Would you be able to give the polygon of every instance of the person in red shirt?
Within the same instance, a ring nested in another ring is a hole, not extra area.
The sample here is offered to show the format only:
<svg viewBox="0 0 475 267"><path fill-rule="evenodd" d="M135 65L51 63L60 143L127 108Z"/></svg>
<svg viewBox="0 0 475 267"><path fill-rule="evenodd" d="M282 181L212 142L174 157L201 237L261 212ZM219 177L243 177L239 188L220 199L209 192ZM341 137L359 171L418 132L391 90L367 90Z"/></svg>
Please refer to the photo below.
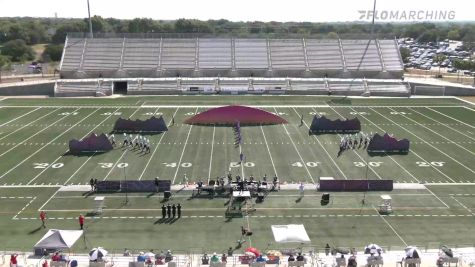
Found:
<svg viewBox="0 0 475 267"><path fill-rule="evenodd" d="M41 211L40 214L40 220L41 218L43 228L46 228L45 222L46 218L46 213L43 211Z"/></svg>
<svg viewBox="0 0 475 267"><path fill-rule="evenodd" d="M15 254L12 254L10 260L10 266L12 267L16 267L17 265L17 256L19 255Z"/></svg>
<svg viewBox="0 0 475 267"><path fill-rule="evenodd" d="M85 222L85 217L81 214L80 213L79 218L80 229L83 230L84 220Z"/></svg>
<svg viewBox="0 0 475 267"><path fill-rule="evenodd" d="M51 260L57 262L55 261L60 261L61 258L58 252L56 252L51 258Z"/></svg>

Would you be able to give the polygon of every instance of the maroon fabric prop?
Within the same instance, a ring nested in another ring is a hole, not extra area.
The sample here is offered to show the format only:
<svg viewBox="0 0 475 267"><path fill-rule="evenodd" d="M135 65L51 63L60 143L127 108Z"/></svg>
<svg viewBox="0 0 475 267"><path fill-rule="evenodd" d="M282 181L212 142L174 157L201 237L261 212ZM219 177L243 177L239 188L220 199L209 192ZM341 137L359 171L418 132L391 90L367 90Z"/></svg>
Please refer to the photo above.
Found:
<svg viewBox="0 0 475 267"><path fill-rule="evenodd" d="M408 139L397 140L396 138L390 136L386 133L382 136L376 133L371 140L369 144L367 149L368 153L409 153L409 147L410 143Z"/></svg>
<svg viewBox="0 0 475 267"><path fill-rule="evenodd" d="M347 120L342 120L338 119L333 121L328 119L324 116L320 117L316 116L313 119L309 132L310 134L315 133L317 134L322 133L353 133L361 131L361 126L360 122L358 118Z"/></svg>
<svg viewBox="0 0 475 267"><path fill-rule="evenodd" d="M158 118L153 116L145 121L139 120L134 120L118 118L114 126L114 131L119 132L163 132L168 130L165 122L162 116Z"/></svg>
<svg viewBox="0 0 475 267"><path fill-rule="evenodd" d="M103 134L98 136L92 132L89 136L79 141L75 139L69 141L69 152L72 154L77 154L95 152L104 152L109 151L113 149L112 145L107 137Z"/></svg>
<svg viewBox="0 0 475 267"><path fill-rule="evenodd" d="M260 109L243 106L233 105L229 106L225 106L211 109L200 113L184 121L185 124L201 125L236 125L239 121L240 126L253 125L263 125L286 124L286 120L272 113Z"/></svg>

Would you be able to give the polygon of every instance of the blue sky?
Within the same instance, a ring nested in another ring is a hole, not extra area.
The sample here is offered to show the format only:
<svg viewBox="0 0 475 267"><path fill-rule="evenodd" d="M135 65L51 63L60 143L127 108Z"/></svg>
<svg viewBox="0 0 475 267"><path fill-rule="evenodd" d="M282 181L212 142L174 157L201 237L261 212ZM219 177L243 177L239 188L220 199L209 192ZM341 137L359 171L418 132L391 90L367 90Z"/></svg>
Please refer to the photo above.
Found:
<svg viewBox="0 0 475 267"><path fill-rule="evenodd" d="M131 19L137 17L144 17L156 19L171 20L180 18L199 19L203 20L224 18L233 21L292 21L299 22L303 21L318 22L353 21L362 21L359 10L372 10L373 0L295 0L289 1L273 0L223 0L219 1L211 0L90 0L92 15L125 19ZM56 12L59 17L68 17L81 18L87 15L87 0L0 0L0 17L26 16L37 17L54 17ZM453 19L458 21L465 20L475 20L473 9L473 0L428 1L424 0L378 0L377 9L380 14L399 11L399 18L404 11L408 14L412 11L420 16L414 20L427 20L432 21L440 19L430 19L430 12L453 12ZM388 18L379 21L392 21Z"/></svg>

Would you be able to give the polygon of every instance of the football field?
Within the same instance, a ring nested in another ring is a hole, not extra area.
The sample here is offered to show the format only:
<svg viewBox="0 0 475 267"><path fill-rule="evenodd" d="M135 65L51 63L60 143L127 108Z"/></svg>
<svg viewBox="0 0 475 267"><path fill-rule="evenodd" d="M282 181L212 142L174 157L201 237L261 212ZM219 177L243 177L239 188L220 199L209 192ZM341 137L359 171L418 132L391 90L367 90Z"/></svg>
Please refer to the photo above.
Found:
<svg viewBox="0 0 475 267"><path fill-rule="evenodd" d="M155 178L169 180L180 189L186 175L190 183L214 179L228 174L257 178L278 176L281 182L291 185L303 182L307 184L304 198L300 198L298 190L285 190L270 193L263 203L249 203L256 210L242 218L226 219L224 213L229 199L221 197L212 198L192 198L190 190L175 191L171 203L179 203L183 206L182 219L161 220L162 194L129 194L127 204L123 194L106 194L106 208L103 214L86 217L86 237L75 249L79 251L99 245L120 251L125 247L141 249L173 249L177 250L204 249L225 250L239 239L241 225L251 228L255 234L246 241L256 246L265 247L273 240L270 224L304 223L313 245L322 248L327 242L336 246L360 247L370 242L393 248L415 245L437 248L441 243L474 246L475 234L475 105L453 98L349 98L302 96L158 96L153 97L138 97L63 99L3 99L0 103L0 236L16 236L3 242L4 248L30 249L45 232L40 226L38 215L40 210L47 211L49 228L74 229L78 227L77 216L92 211L94 194L67 188L85 188L91 178L101 180L149 180ZM408 155L369 156L364 149L349 150L337 157L341 135L309 135L308 131L314 115L337 119L358 117L365 133L390 133L399 139L406 138L412 143ZM146 154L137 150L122 148L123 135L116 134L117 148L107 153L76 156L67 154L69 140L83 138L92 133L110 133L118 117L144 120L152 116L162 116L169 125L168 132L148 136L151 143L151 152ZM281 116L290 123L284 125L241 127L242 145L236 146L232 127L194 126L181 123L186 119L210 108L228 104L237 104L258 107ZM332 201L327 206L320 206L321 193L315 190L319 177L332 177L336 179L391 179L400 186L392 192L394 214L382 217L377 211L381 192L357 193L332 193ZM245 163L239 164L240 152L246 157Z"/></svg>

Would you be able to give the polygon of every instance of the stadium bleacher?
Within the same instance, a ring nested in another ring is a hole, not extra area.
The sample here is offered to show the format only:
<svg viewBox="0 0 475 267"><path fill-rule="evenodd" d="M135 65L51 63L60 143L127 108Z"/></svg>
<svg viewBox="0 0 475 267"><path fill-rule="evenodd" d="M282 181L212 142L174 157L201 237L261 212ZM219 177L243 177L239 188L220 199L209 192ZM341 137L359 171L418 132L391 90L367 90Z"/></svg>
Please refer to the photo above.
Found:
<svg viewBox="0 0 475 267"><path fill-rule="evenodd" d="M158 69L160 60L160 43L162 43L152 39L125 39L125 45L122 64L122 69Z"/></svg>
<svg viewBox="0 0 475 267"><path fill-rule="evenodd" d="M376 43L374 40L341 40L346 66L349 71L382 71L382 66L380 57Z"/></svg>
<svg viewBox="0 0 475 267"><path fill-rule="evenodd" d="M306 48L308 61L310 69L329 70L339 69L343 69L343 65L338 40L306 40Z"/></svg>
<svg viewBox="0 0 475 267"><path fill-rule="evenodd" d="M236 68L243 69L269 69L267 46L266 39L235 39L234 42L235 48L234 52L235 62Z"/></svg>
<svg viewBox="0 0 475 267"><path fill-rule="evenodd" d="M269 41L270 45L271 64L273 69L306 69L306 66L304 58L304 54L303 43L302 39L274 39Z"/></svg>

